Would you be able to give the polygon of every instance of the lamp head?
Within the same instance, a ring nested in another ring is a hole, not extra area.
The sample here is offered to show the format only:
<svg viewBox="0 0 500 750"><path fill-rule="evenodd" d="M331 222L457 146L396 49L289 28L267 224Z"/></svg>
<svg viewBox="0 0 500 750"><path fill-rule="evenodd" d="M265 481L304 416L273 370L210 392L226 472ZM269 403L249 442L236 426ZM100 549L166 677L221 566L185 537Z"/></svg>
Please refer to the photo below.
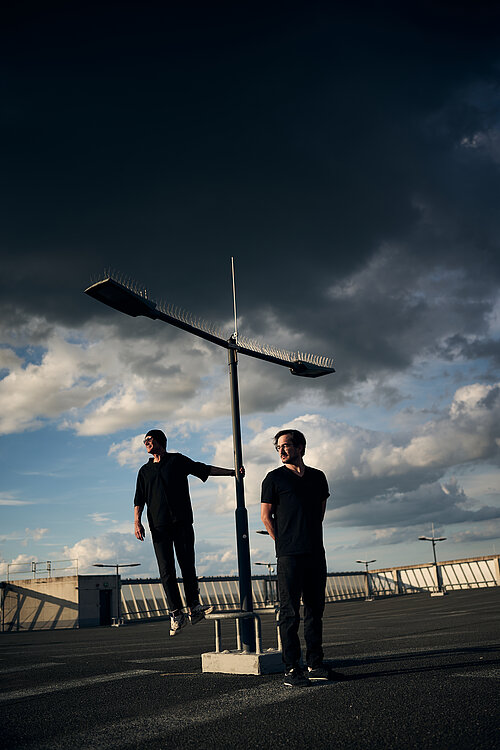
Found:
<svg viewBox="0 0 500 750"><path fill-rule="evenodd" d="M290 372L294 375L304 377L315 378L324 375L334 373L336 369L332 368L324 367L300 360L296 360L290 368Z"/></svg>
<svg viewBox="0 0 500 750"><path fill-rule="evenodd" d="M155 314L156 304L137 292L133 291L112 278L109 277L92 285L85 290L86 294L118 311L125 313L133 317L142 316L156 319L157 315Z"/></svg>

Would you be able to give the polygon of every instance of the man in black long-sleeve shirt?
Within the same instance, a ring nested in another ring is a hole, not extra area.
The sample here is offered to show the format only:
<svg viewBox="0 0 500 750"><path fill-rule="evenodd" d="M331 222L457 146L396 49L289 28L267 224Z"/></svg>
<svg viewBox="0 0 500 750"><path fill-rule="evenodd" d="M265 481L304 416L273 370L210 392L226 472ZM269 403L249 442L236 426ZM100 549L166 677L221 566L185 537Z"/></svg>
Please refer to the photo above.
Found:
<svg viewBox="0 0 500 750"><path fill-rule="evenodd" d="M143 441L151 458L139 471L134 502L135 511L134 526L135 536L142 542L145 537L145 529L141 522L142 513L145 505L155 553L171 616L170 636L175 636L188 622L182 610L182 602L175 570L174 549L182 574L185 596L190 619L193 624L203 619L208 607L200 605L195 562L193 516L187 475L193 475L205 482L209 476L235 476L235 470L217 467L194 461L179 453L166 452L167 438L161 430L148 430Z"/></svg>

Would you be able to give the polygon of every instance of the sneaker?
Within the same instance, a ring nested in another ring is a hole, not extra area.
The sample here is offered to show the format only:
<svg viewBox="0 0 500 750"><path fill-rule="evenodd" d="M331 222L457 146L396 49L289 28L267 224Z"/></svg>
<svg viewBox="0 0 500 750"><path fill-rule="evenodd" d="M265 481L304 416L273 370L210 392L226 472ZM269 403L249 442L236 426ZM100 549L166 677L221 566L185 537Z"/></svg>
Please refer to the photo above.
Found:
<svg viewBox="0 0 500 750"><path fill-rule="evenodd" d="M309 666L307 669L307 675L308 679L315 681L326 681L330 679L329 671L324 665L320 665L316 667Z"/></svg>
<svg viewBox="0 0 500 750"><path fill-rule="evenodd" d="M284 684L285 686L296 687L308 686L310 683L308 679L299 667L293 667L285 672Z"/></svg>
<svg viewBox="0 0 500 750"><path fill-rule="evenodd" d="M171 615L170 630L170 636L176 636L181 629L186 626L188 621L186 615L182 612L178 613L180 614L175 615Z"/></svg>
<svg viewBox="0 0 500 750"><path fill-rule="evenodd" d="M196 624L205 618L205 615L211 613L215 607L212 605L203 605L199 604L194 607L190 609L190 621L192 625Z"/></svg>

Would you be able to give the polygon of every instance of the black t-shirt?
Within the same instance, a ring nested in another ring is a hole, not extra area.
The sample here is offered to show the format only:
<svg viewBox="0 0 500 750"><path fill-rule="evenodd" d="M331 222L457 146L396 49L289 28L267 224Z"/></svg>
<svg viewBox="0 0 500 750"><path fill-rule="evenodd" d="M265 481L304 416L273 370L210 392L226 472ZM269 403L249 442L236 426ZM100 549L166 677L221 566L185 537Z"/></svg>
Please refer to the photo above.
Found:
<svg viewBox="0 0 500 750"><path fill-rule="evenodd" d="M204 481L208 478L211 467L203 463L194 461L179 453L166 453L159 462L155 463L153 458L149 459L148 463L142 466L138 473L134 505L142 506L147 505L148 509L148 519L151 532L155 529L160 531L175 522L193 523L193 516L187 475L194 475Z"/></svg>
<svg viewBox="0 0 500 750"><path fill-rule="evenodd" d="M262 484L261 502L272 503L275 529L276 556L318 553L324 553L322 532L323 504L330 494L326 477L322 471L306 466L302 477L289 468L283 466L268 473Z"/></svg>

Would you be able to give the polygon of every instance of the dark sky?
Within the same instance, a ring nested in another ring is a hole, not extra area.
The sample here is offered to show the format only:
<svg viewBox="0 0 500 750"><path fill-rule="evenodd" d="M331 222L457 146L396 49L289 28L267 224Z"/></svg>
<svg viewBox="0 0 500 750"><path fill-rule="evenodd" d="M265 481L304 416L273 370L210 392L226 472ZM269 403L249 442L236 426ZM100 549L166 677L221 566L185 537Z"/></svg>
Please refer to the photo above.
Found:
<svg viewBox="0 0 500 750"><path fill-rule="evenodd" d="M2 37L2 313L14 326L36 312L52 323L78 324L90 316L110 314L90 304L80 291L106 267L115 268L146 284L154 297L164 298L218 323L231 317L229 257L236 256L239 309L254 336L267 335L270 311L288 326L300 328L313 350L343 358L343 377L360 378L368 360L373 367L405 368L418 346L480 330L498 285L499 143L490 137L498 125L499 13L484 4L430 3L309 3L275 4L106 3L16 4L4 14ZM460 276L443 312L429 302L432 271ZM372 278L355 299L331 294L331 289L371 267ZM385 248L385 263L378 271L370 265ZM465 351L467 342L454 340Z"/></svg>

